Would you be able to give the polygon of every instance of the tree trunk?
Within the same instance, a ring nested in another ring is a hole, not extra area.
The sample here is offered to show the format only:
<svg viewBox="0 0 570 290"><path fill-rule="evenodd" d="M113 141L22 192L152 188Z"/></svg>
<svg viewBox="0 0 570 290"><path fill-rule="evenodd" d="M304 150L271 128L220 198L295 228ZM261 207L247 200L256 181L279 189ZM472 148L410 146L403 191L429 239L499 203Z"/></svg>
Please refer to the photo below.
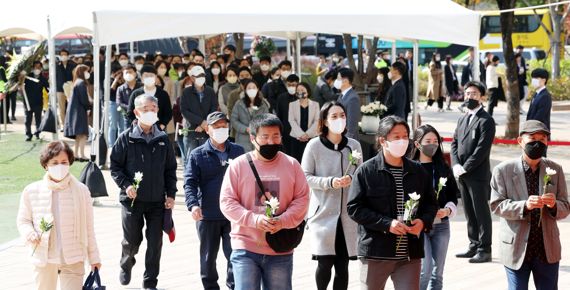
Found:
<svg viewBox="0 0 570 290"><path fill-rule="evenodd" d="M514 23L514 12L510 12L508 13L502 13L500 17L503 48L503 52L506 65L506 87L507 111L507 120L505 132L505 138L510 139L514 139L518 137L519 127L520 105L518 82L517 65L514 56L512 38L512 34ZM514 8L516 0L497 0L498 5L501 10Z"/></svg>
<svg viewBox="0 0 570 290"><path fill-rule="evenodd" d="M236 51L235 58L237 59L241 59L243 56L244 38L244 33L233 33L233 37L236 44Z"/></svg>
<svg viewBox="0 0 570 290"><path fill-rule="evenodd" d="M552 34L550 35L550 39L552 55L552 65L551 78L554 80L560 77L560 73L561 41L560 42L562 29L561 28L562 24L561 21L562 15L559 14L557 10L558 10L556 6L550 6L549 8L551 20L552 28Z"/></svg>
<svg viewBox="0 0 570 290"><path fill-rule="evenodd" d="M362 35L358 35L358 42L357 40L358 46L358 74L359 72L362 76L364 72L363 47L363 37Z"/></svg>
<svg viewBox="0 0 570 290"><path fill-rule="evenodd" d="M367 49L369 58L368 60L366 73L364 82L367 84L371 84L376 78L376 76L378 71L374 65L376 53L377 53L377 47L379 39L378 37L374 37L371 41L367 41L368 45L367 44Z"/></svg>
<svg viewBox="0 0 570 290"><path fill-rule="evenodd" d="M343 34L344 45L346 50L346 57L348 60L349 67L354 73L354 75L353 86L358 89L363 89L363 85L361 76L360 75L357 70L353 55L354 53L352 47L352 38L350 34Z"/></svg>

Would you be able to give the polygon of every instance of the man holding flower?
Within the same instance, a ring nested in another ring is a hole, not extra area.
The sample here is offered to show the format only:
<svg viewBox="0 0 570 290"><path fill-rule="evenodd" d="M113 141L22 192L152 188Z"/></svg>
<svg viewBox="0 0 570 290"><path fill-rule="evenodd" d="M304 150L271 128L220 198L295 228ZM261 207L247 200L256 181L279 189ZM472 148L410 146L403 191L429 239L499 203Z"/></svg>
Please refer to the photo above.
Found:
<svg viewBox="0 0 570 290"><path fill-rule="evenodd" d="M542 157L546 149L550 131L544 123L533 119L522 124L518 141L523 151L522 157L501 163L494 169L491 184L492 191L491 198L491 209L493 213L501 217L499 234L500 242L500 260L504 264L510 289L527 289L531 271L536 289L557 289L559 262L561 258L561 244L556 221L567 217L570 212L566 183L562 167L553 161Z"/></svg>
<svg viewBox="0 0 570 290"><path fill-rule="evenodd" d="M410 160L404 156L408 148L409 138L409 127L406 121L396 116L388 116L380 121L377 138L380 150L377 156L369 160L357 169L352 179L347 207L348 215L359 224L358 256L361 264L361 289L383 289L390 276L396 289L419 289L421 263L424 253L423 230L430 229L438 209L431 180L420 164Z"/></svg>

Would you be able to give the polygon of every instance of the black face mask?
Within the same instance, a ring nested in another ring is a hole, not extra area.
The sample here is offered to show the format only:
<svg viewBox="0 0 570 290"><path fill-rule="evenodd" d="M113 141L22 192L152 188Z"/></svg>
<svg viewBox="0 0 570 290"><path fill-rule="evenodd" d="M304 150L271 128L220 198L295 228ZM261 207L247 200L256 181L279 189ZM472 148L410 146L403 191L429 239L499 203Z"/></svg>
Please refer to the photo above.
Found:
<svg viewBox="0 0 570 290"><path fill-rule="evenodd" d="M425 155L429 157L433 157L436 153L438 148L439 148L439 144L429 144L425 145L421 145L420 148L421 152L425 154Z"/></svg>
<svg viewBox="0 0 570 290"><path fill-rule="evenodd" d="M469 110L472 110L478 107L480 103L478 102L480 101L472 99L468 99L464 101L466 105Z"/></svg>
<svg viewBox="0 0 570 290"><path fill-rule="evenodd" d="M258 151L262 157L263 157L268 160L273 160L281 149L282 145L280 144L272 144L260 145L255 141L259 146L259 150Z"/></svg>
<svg viewBox="0 0 570 290"><path fill-rule="evenodd" d="M535 160L540 159L544 154L547 148L547 145L540 141L533 141L528 143L527 143L524 148L525 153L530 159Z"/></svg>

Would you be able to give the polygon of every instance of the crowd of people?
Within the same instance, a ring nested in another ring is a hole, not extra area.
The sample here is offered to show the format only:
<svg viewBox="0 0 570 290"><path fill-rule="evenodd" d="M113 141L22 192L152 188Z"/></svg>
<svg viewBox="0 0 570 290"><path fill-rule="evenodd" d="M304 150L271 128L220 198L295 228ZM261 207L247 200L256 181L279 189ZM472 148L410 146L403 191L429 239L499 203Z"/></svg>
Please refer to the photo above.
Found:
<svg viewBox="0 0 570 290"><path fill-rule="evenodd" d="M493 89L467 75L468 81L463 84L465 113L458 121L451 146L451 164L445 162L442 139L435 125L421 125L412 132L409 125L412 57L410 53L391 63L384 56L377 62L379 89L373 99L382 101L388 107L375 136L378 154L365 161L358 141L361 100L353 86L355 72L343 66L329 67L323 59L317 69L320 76L316 85L301 82L286 59L273 69L271 59L263 58L254 64L251 58L237 59L235 46L226 45L222 55L210 54L207 58L198 49L184 56L137 56L133 65L125 53L118 54L112 61L111 109L109 115L110 174L119 188L123 234L119 281L128 286L141 242L147 240L143 289L156 289L160 270L163 228L175 203L178 162L183 164L185 204L195 222L200 245L200 276L204 289L219 289L216 261L220 246L228 263L225 285L230 289L292 289L294 249L306 228L311 244L312 259L316 261L315 281L317 289L326 289L332 280L333 290L348 288L350 260L359 260L361 289L383 289L389 277L397 289L442 289L450 234L450 220L457 214L458 196L462 198L470 242L466 251L455 255L472 263L491 262L491 212L501 217L501 258L512 290L526 283L532 271L536 285L555 290L561 249L555 221L570 214L563 169L545 156L550 134L547 82L549 74L542 70L532 71L532 84L538 89L528 113L548 117L523 123L518 140L522 153L516 160L505 162L491 170L490 157L496 123L483 104L487 94L494 95ZM32 253L37 289L54 289L59 275L61 289L80 289L86 260L94 269L101 267L93 226L93 215L87 189L69 173L69 164L85 158L83 150L88 136L89 111L92 107L92 71L86 58L76 65L63 50L58 67L58 93L62 120L64 136L76 139L74 152L64 141L50 142L42 153L41 166L47 171L43 179L24 188L17 220L19 231L28 244L40 248ZM443 108L443 75L454 74L450 58L444 73L437 53L432 60L427 102ZM45 216L53 216L54 230L45 230ZM452 92L458 92L458 79L454 79ZM543 176L550 176L551 184L542 184Z"/></svg>

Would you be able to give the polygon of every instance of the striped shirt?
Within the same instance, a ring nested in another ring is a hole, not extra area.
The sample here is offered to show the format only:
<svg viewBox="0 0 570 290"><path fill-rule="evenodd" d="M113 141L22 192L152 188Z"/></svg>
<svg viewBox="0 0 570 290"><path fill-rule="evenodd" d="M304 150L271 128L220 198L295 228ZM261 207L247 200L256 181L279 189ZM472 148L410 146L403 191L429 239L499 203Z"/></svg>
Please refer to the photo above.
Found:
<svg viewBox="0 0 570 290"><path fill-rule="evenodd" d="M403 219L405 209L404 202L403 174L403 167L396 167L388 166L388 168L392 174L394 178L396 187L396 200L398 220ZM398 259L408 259L408 239L407 235L402 235L397 237L397 246L395 258Z"/></svg>

